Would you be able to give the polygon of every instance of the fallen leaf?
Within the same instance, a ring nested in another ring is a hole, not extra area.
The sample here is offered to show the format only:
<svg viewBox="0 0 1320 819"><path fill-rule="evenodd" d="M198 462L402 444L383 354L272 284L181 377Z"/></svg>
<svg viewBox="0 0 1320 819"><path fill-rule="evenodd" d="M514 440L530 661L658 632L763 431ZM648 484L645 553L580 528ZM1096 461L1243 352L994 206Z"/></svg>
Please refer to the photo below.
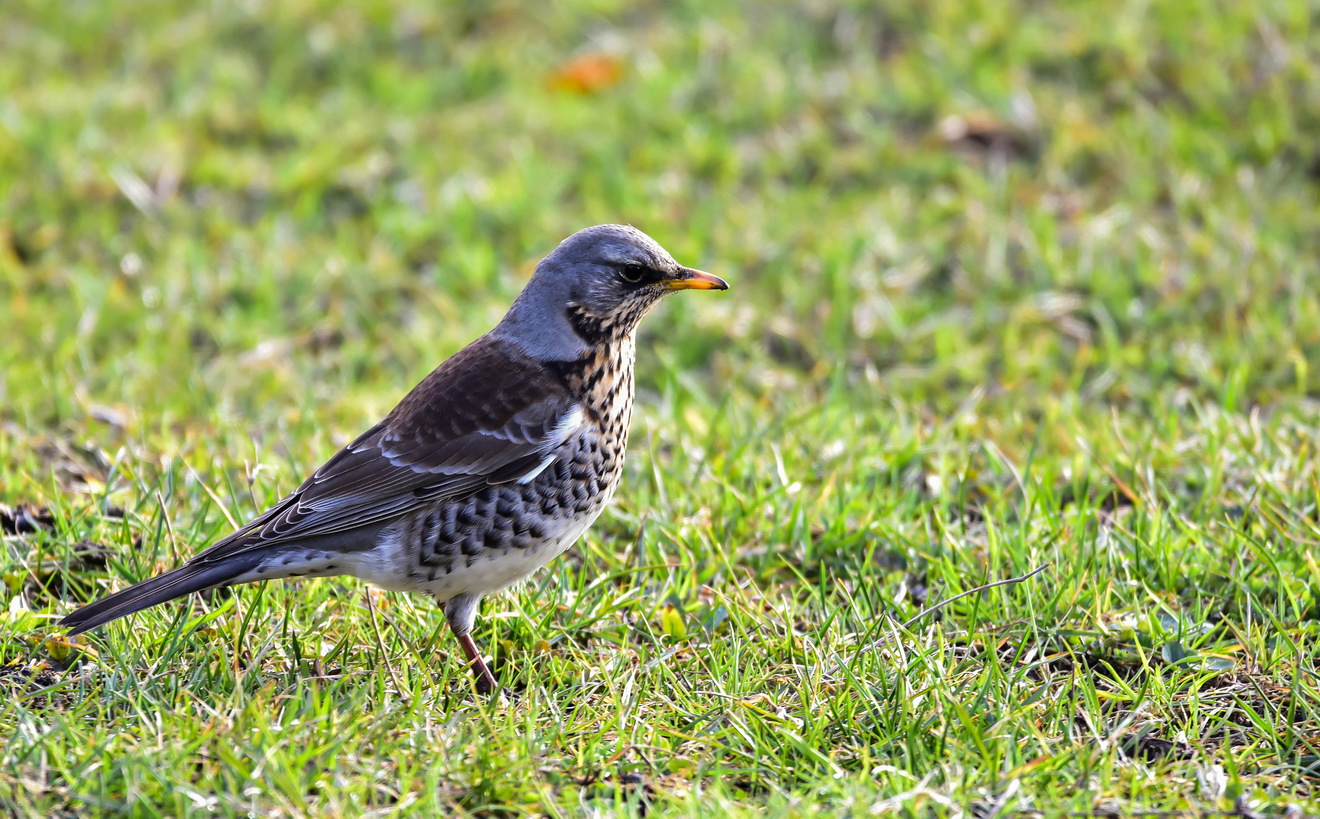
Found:
<svg viewBox="0 0 1320 819"><path fill-rule="evenodd" d="M61 635L55 635L47 638L44 642L44 647L47 653L54 661L66 665L73 659L75 654L80 654L95 660L98 656L97 651L91 646L76 641L76 639Z"/></svg>
<svg viewBox="0 0 1320 819"><path fill-rule="evenodd" d="M562 64L549 75L547 83L552 90L585 95L598 93L617 85L623 77L623 65L621 60L611 55L592 54L575 57Z"/></svg>

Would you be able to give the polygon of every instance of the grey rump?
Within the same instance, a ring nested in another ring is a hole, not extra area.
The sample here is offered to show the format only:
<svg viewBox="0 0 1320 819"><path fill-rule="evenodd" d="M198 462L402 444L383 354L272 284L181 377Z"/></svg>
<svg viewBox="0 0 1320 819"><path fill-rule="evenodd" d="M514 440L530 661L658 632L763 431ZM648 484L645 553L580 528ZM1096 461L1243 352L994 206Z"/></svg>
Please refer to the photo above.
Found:
<svg viewBox="0 0 1320 819"><path fill-rule="evenodd" d="M727 289L718 277L682 266L648 236L629 226L601 225L577 232L545 257L502 321L423 379L387 417L333 457L295 491L239 530L174 570L91 603L61 620L74 634L194 591L268 579L353 575L388 589L427 593L444 607L446 617L473 667L480 691L494 690L496 683L469 636L481 597L523 579L567 549L599 515L619 484L634 395L634 332L641 318L662 296L680 289Z"/></svg>

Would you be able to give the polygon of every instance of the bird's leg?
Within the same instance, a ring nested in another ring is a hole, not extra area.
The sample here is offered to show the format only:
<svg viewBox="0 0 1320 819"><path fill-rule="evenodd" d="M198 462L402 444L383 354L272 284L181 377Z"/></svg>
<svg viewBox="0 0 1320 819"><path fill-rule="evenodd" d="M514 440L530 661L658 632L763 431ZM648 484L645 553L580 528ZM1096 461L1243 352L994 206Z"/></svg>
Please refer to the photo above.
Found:
<svg viewBox="0 0 1320 819"><path fill-rule="evenodd" d="M498 690L498 684L490 670L481 656L479 650L470 634L465 633L455 635L476 677L476 687L479 694L488 695Z"/></svg>
<svg viewBox="0 0 1320 819"><path fill-rule="evenodd" d="M483 659L470 633L474 623L480 599L478 595L463 594L449 599L443 604L446 618L468 661L476 677L476 686L479 694L488 695L499 690L498 683Z"/></svg>

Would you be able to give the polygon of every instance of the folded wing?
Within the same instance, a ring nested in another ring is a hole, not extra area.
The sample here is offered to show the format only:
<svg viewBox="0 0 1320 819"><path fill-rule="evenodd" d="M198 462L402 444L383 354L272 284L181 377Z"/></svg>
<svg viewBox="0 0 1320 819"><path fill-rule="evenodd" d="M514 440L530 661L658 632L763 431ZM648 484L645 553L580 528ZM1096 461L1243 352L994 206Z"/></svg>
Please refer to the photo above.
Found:
<svg viewBox="0 0 1320 819"><path fill-rule="evenodd" d="M340 533L394 519L442 498L458 498L490 486L530 479L552 462L558 447L582 425L584 412L560 381L510 343L486 337L470 345L424 379L386 418L331 458L295 491L240 530L197 555L191 562L213 562L283 543Z"/></svg>

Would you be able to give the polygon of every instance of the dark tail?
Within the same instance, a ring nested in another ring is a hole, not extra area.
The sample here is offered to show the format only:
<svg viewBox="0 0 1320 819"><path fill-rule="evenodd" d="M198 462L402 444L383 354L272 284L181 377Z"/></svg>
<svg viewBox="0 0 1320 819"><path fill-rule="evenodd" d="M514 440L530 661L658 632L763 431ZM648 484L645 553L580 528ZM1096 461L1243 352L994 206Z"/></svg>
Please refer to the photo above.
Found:
<svg viewBox="0 0 1320 819"><path fill-rule="evenodd" d="M239 580L263 560L258 554L234 556L218 562L190 563L166 573L120 591L82 607L62 619L58 625L70 627L69 635L78 634L125 616L193 592L228 585Z"/></svg>

